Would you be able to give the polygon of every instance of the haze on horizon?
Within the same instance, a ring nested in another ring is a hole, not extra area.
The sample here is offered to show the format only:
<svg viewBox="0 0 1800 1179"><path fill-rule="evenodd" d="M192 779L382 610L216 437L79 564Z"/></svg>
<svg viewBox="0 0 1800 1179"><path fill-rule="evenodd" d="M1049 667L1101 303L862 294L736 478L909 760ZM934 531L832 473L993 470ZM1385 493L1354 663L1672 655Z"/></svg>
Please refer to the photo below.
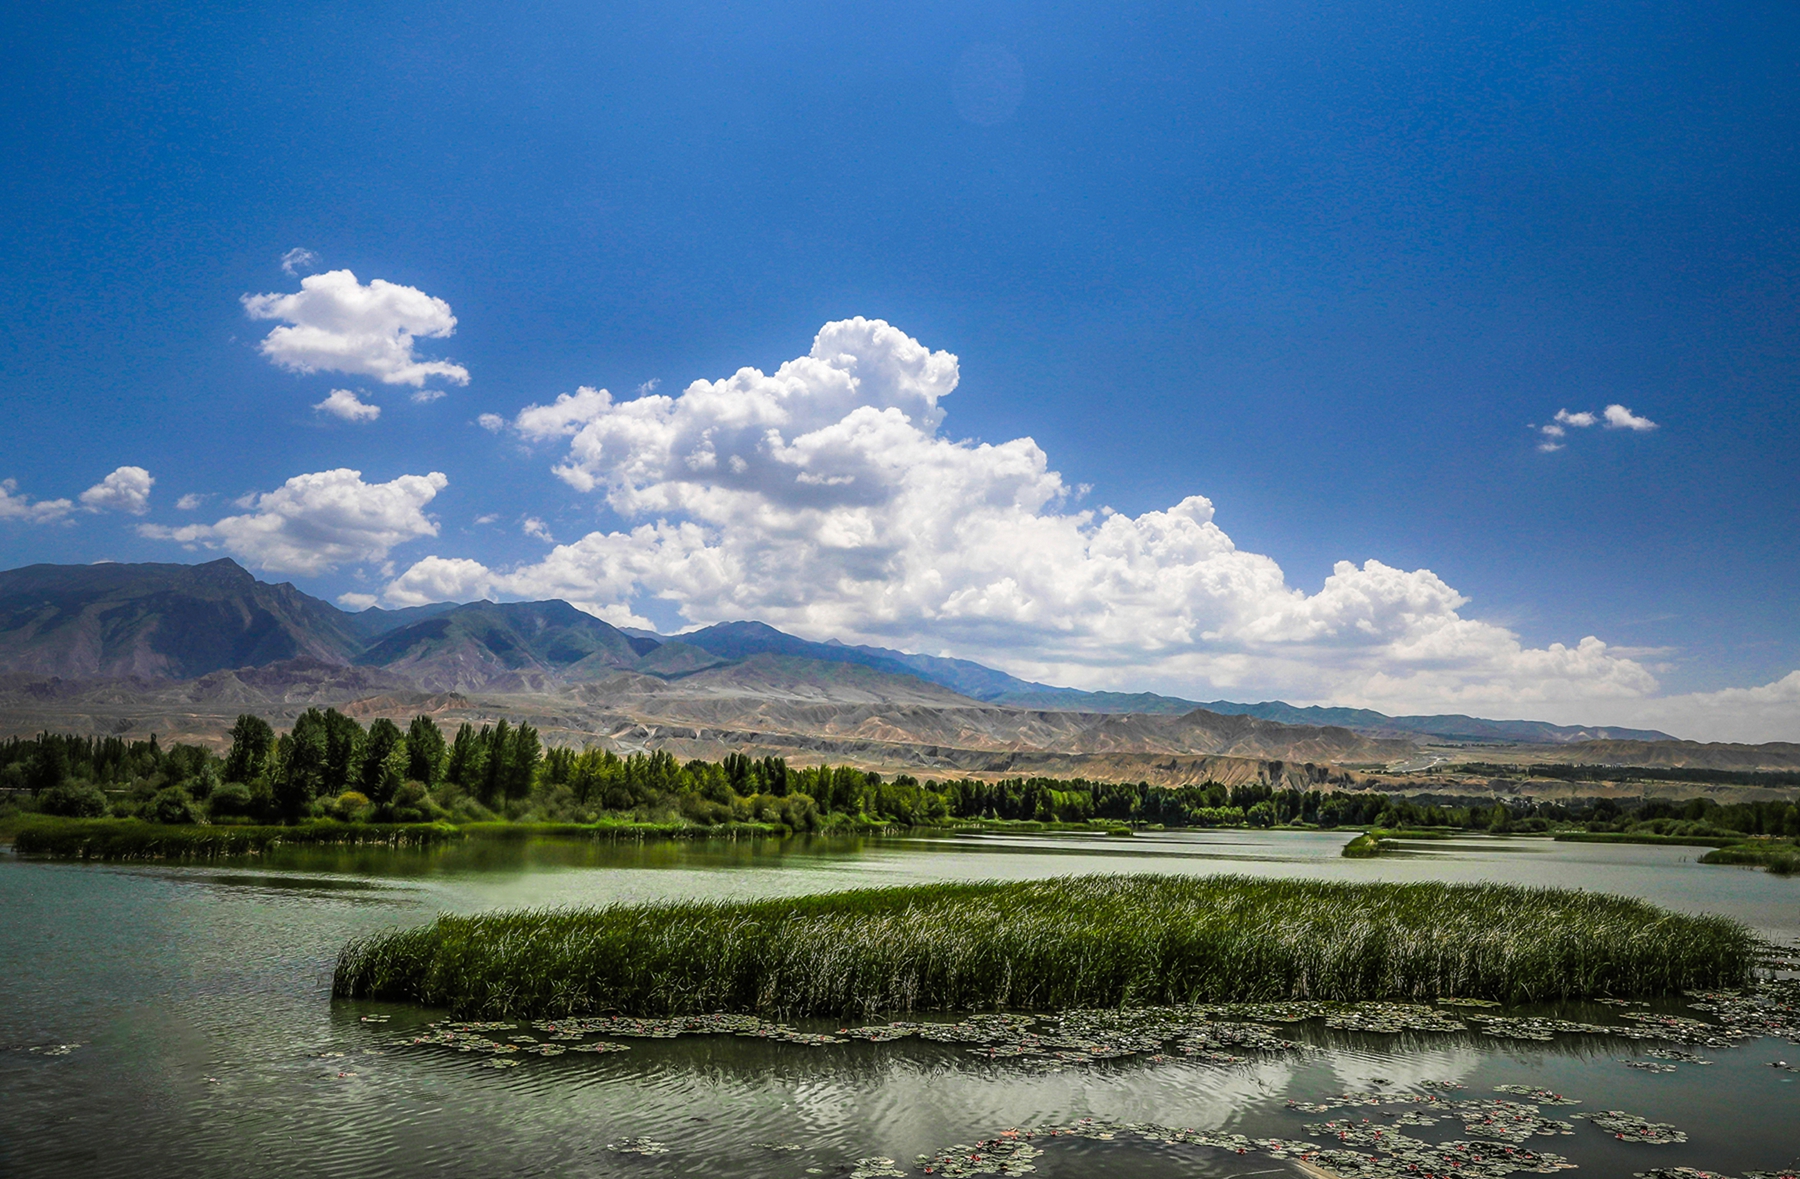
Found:
<svg viewBox="0 0 1800 1179"><path fill-rule="evenodd" d="M1024 6L853 14L838 8L529 4L501 15L459 3L343 10L327 21L199 3L179 13L7 14L10 185L0 190L0 376L14 423L0 447L2 563L234 559L347 607L560 597L612 623L664 631L753 618L798 635L974 659L1027 679L1084 688L1656 728L1706 740L1799 740L1800 365L1799 15L1778 5L1645 11L1510 3L1467 10Z"/></svg>

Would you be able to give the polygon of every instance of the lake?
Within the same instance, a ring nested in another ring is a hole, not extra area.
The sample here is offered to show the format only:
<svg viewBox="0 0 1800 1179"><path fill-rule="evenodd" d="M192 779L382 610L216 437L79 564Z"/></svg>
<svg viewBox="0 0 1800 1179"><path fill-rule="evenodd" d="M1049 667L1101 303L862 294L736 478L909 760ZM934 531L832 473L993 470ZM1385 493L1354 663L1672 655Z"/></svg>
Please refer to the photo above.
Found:
<svg viewBox="0 0 1800 1179"><path fill-rule="evenodd" d="M675 898L789 895L872 885L1139 871L1367 880L1478 880L1577 887L1637 896L1680 911L1730 914L1773 938L1800 939L1800 880L1694 863L1702 849L1478 838L1411 844L1403 855L1345 861L1342 834L1212 831L1113 837L806 838L729 842L469 841L429 850L285 849L256 860L194 866L76 864L0 855L0 1135L0 1174L104 1176L840 1176L921 1173L916 1160L1017 1127L1067 1126L1083 1118L1322 1142L1302 1127L1341 1117L1392 1125L1407 1103L1305 1114L1286 1104L1370 1089L1398 1098L1509 1099L1495 1085L1541 1086L1581 1101L1542 1114L1570 1121L1573 1133L1529 1140L1599 1177L1687 1165L1738 1174L1800 1163L1800 1070L1800 1048L1775 1037L1697 1051L1713 1064L1674 1063L1672 1073L1625 1067L1648 1047L1610 1037L1562 1036L1547 1044L1456 1033L1367 1034L1296 1023L1275 1030L1308 1048L1225 1063L1137 1057L1077 1065L988 1059L956 1044L907 1040L810 1046L728 1036L628 1040L629 1052L531 1057L518 1067L487 1067L496 1058L410 1043L439 1012L330 1000L335 954L349 938L450 912ZM1041 1140L1032 1165L1044 1176L1299 1175L1291 1161L1101 1129ZM1684 1144L1633 1143L1569 1114L1618 1109L1686 1132ZM1570 1003L1539 1013L1610 1024L1617 1009ZM1398 1127L1428 1140L1467 1136L1458 1120L1420 1128ZM525 1025L485 1034L544 1036ZM1655 1009L1690 1014L1676 998Z"/></svg>

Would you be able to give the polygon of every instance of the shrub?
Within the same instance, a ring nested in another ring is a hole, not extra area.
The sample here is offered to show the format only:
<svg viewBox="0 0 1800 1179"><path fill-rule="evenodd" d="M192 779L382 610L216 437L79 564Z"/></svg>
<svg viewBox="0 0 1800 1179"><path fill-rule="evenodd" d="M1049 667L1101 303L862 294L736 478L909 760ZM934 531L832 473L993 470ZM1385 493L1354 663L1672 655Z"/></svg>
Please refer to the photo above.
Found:
<svg viewBox="0 0 1800 1179"><path fill-rule="evenodd" d="M406 823L427 822L433 818L437 808L433 804L428 788L420 781L406 781L397 788L387 808L391 821Z"/></svg>
<svg viewBox="0 0 1800 1179"><path fill-rule="evenodd" d="M150 822L174 825L190 825L199 822L199 813L191 797L184 788L176 786L159 790L139 814Z"/></svg>
<svg viewBox="0 0 1800 1179"><path fill-rule="evenodd" d="M209 801L210 812L215 818L222 817L236 818L249 816L254 808L254 798L250 787L240 782L229 782L212 791Z"/></svg>
<svg viewBox="0 0 1800 1179"><path fill-rule="evenodd" d="M66 783L44 790L38 799L39 809L48 814L71 817L91 818L103 816L108 808L105 794L93 785L86 783Z"/></svg>
<svg viewBox="0 0 1800 1179"><path fill-rule="evenodd" d="M353 821L370 808L370 799L365 795L357 791L346 791L334 798L327 808L333 817L346 822Z"/></svg>

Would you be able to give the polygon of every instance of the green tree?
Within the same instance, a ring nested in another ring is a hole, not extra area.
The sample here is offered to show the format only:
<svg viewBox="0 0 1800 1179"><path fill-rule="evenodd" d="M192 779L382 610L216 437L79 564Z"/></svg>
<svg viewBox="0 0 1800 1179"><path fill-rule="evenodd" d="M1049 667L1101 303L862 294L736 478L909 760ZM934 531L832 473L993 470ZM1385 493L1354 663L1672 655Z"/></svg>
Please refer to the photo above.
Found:
<svg viewBox="0 0 1800 1179"><path fill-rule="evenodd" d="M355 787L359 779L366 736L361 726L354 718L347 716L334 708L326 710L323 717L326 728L326 759L322 792L334 796Z"/></svg>
<svg viewBox="0 0 1800 1179"><path fill-rule="evenodd" d="M405 736L408 758L407 778L431 786L437 785L443 777L447 751L443 735L436 722L429 716L421 715L413 719Z"/></svg>
<svg viewBox="0 0 1800 1179"><path fill-rule="evenodd" d="M531 725L521 723L507 741L504 762L505 768L501 786L504 795L508 800L527 797L531 792L541 754L541 745L538 733Z"/></svg>
<svg viewBox="0 0 1800 1179"><path fill-rule="evenodd" d="M325 790L328 755L328 726L325 714L311 707L297 718L291 731L280 738L277 747L280 768L273 784L273 797L277 809L283 817L291 820L300 817Z"/></svg>
<svg viewBox="0 0 1800 1179"><path fill-rule="evenodd" d="M478 793L485 782L487 751L485 740L486 729L479 733L466 721L459 728L449 753L445 773L446 780L469 791Z"/></svg>
<svg viewBox="0 0 1800 1179"><path fill-rule="evenodd" d="M275 735L271 726L261 718L243 713L237 719L231 731L232 745L225 760L223 776L226 781L248 783L266 772L275 743Z"/></svg>
<svg viewBox="0 0 1800 1179"><path fill-rule="evenodd" d="M379 718L372 722L365 738L357 790L377 806L389 802L407 774L408 762L406 738L391 720Z"/></svg>

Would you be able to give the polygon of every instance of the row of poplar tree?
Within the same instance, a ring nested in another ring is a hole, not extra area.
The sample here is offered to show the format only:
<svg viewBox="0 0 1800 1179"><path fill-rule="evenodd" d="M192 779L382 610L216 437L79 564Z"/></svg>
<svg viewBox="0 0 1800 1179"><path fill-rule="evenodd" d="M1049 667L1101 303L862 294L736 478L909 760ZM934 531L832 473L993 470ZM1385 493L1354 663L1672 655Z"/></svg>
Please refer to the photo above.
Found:
<svg viewBox="0 0 1800 1179"><path fill-rule="evenodd" d="M462 725L448 744L434 719L420 715L403 731L389 719L377 718L365 729L356 719L337 710L313 708L299 715L290 731L278 737L266 720L247 714L236 719L222 773L225 782L266 783L277 811L290 816L304 815L314 800L358 792L377 806L416 803L425 791L448 782L463 788L486 806L495 807L530 794L543 752L537 731L528 724L510 725L504 718L491 726Z"/></svg>

